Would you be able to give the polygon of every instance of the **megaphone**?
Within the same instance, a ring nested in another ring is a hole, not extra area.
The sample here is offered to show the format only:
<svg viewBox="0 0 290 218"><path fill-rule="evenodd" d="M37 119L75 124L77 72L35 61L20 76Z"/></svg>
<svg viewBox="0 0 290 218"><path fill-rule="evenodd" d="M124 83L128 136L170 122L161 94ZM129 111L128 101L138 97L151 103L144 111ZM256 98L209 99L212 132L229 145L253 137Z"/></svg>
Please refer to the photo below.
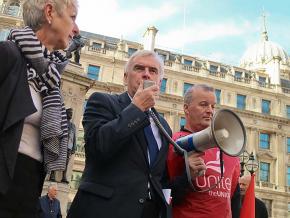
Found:
<svg viewBox="0 0 290 218"><path fill-rule="evenodd" d="M244 151L246 140L246 133L245 128L240 118L233 111L226 109L219 109L214 115L210 126L202 131L194 133L178 139L176 142L180 147L188 152L194 151L197 152L201 152L214 147L219 147L222 151L228 155L233 156L238 156Z"/></svg>

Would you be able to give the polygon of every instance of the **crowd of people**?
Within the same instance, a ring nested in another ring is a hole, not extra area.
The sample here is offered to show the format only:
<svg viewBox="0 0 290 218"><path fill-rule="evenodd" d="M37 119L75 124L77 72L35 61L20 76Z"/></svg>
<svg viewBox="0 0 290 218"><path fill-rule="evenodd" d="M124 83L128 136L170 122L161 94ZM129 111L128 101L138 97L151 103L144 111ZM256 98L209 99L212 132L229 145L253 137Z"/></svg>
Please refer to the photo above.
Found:
<svg viewBox="0 0 290 218"><path fill-rule="evenodd" d="M67 216L71 218L185 218L206 218L210 217L223 218L239 217L241 205L241 194L245 191L242 180L239 181L240 168L239 159L224 154L224 166L220 167L220 150L214 147L203 152L190 152L186 160L178 154L164 132L176 139L205 129L210 126L215 111L216 99L214 89L206 84L198 84L189 89L184 96L184 111L186 123L179 132L173 134L167 122L155 109L164 72L164 62L155 52L143 50L134 53L125 65L124 74L124 84L128 90L121 94L94 93L89 97L83 118L86 160L85 167L80 185ZM56 198L57 187L49 186L47 195L40 198L45 177L49 172L51 181L55 171L63 171L63 182L67 182L66 173L68 160L75 148L75 127L71 121L72 109L66 110L61 93L61 74L69 61L58 50L67 48L71 40L80 34L76 21L78 5L77 0L25 0L23 6L23 17L26 27L22 29L12 29L6 41L0 43L0 93L1 97L0 132L0 217L10 218L15 217L61 217L60 203ZM190 179L186 171L185 160L189 167ZM152 83L146 86L148 79Z"/></svg>

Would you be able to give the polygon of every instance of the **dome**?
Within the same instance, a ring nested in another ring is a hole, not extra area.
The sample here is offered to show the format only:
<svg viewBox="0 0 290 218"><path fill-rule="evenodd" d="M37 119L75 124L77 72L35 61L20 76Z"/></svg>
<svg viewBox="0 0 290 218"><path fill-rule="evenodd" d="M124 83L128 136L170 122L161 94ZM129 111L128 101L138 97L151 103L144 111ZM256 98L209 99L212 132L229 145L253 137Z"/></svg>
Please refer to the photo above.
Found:
<svg viewBox="0 0 290 218"><path fill-rule="evenodd" d="M275 58L279 58L283 64L287 64L288 62L288 56L284 49L279 45L276 43L266 40L261 40L261 41L249 47L244 54L242 58L240 63L241 67L252 69L258 67L264 66L268 63Z"/></svg>
<svg viewBox="0 0 290 218"><path fill-rule="evenodd" d="M269 41L267 32L266 27L265 15L263 15L263 30L261 34L261 40L257 43L249 47L244 54L240 62L240 66L249 69L253 70L258 69L265 68L267 64L271 62L274 59L279 59L281 64L283 64L288 65L289 61L288 63L289 58L286 52L285 51L279 44Z"/></svg>

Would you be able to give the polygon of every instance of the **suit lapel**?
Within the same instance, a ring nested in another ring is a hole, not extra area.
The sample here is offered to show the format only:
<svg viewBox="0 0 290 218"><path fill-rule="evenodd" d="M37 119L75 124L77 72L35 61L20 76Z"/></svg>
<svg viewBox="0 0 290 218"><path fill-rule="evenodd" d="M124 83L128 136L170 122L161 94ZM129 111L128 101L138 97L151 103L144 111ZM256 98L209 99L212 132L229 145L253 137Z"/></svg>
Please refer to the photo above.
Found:
<svg viewBox="0 0 290 218"><path fill-rule="evenodd" d="M139 144L143 154L144 159L148 165L149 167L148 156L148 147L146 139L143 131L141 130L140 130L133 136L137 142ZM159 129L159 133L161 138L161 147L158 154L157 158L154 165L154 166L159 164L158 163L163 156L166 155L168 148L168 144L167 140L160 130ZM121 109L121 111L131 103L131 100L127 92L125 92L118 96ZM164 128L164 124L162 119L160 119L160 117L157 111L153 108L152 109L153 111Z"/></svg>
<svg viewBox="0 0 290 218"><path fill-rule="evenodd" d="M138 142L138 144L139 144L142 151L143 155L145 161L148 165L149 166L148 156L147 143L144 132L142 131L143 130L139 131L135 137Z"/></svg>
<svg viewBox="0 0 290 218"><path fill-rule="evenodd" d="M142 152L143 154L144 160L149 166L148 159L147 148L147 144L143 130L140 130L133 136L136 141L140 146ZM127 92L125 92L118 96L119 103L121 108L121 111L128 106L131 102L131 100Z"/></svg>

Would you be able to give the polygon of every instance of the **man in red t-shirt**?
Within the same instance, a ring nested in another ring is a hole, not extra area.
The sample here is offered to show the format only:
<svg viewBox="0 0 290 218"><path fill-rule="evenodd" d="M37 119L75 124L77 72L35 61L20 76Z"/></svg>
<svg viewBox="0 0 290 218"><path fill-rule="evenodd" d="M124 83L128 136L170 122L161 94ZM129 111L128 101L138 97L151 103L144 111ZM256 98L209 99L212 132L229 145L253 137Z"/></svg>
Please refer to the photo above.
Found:
<svg viewBox="0 0 290 218"><path fill-rule="evenodd" d="M199 192L199 191L208 189L218 183L221 175L220 160L220 152L219 148L208 149L203 153L194 153L189 155L189 164L191 169L192 181L197 191L193 191L189 186L186 177L183 157L179 156L174 150L171 144L168 155L168 171L172 186L172 192L173 218L226 218L236 217L236 214L239 214L240 202L239 187L238 183L239 179L240 169L239 158L233 157L223 154L224 165L223 170L223 177L217 186L205 192ZM184 127L178 132L173 135L174 140L192 133L201 131L210 125L214 111L216 100L214 89L206 85L196 85L187 91L184 97L184 108L186 123ZM205 173L201 162L202 158L206 167ZM202 173L197 172L202 170Z"/></svg>

